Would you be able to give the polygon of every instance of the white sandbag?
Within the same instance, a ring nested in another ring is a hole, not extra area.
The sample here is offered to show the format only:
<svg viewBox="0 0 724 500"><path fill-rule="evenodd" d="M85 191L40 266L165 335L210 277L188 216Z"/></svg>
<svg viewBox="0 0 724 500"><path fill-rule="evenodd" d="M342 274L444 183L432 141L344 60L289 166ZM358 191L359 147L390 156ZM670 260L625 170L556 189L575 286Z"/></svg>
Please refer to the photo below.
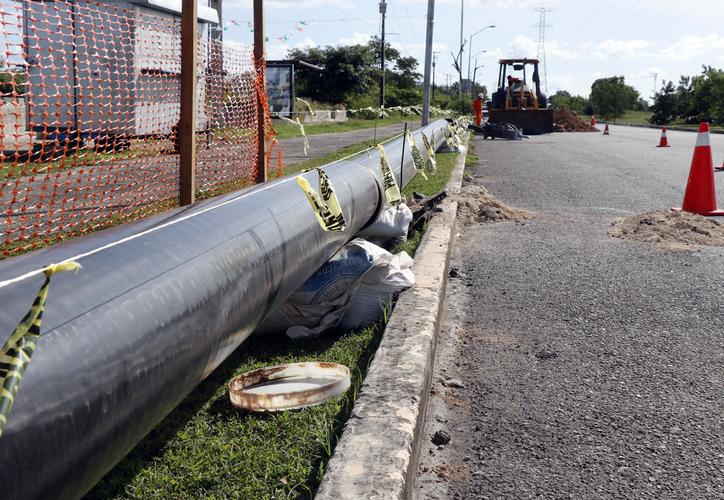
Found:
<svg viewBox="0 0 724 500"><path fill-rule="evenodd" d="M382 210L374 222L358 233L358 237L388 239L393 238L406 237L408 231L409 225L413 218L412 212L406 204L401 203L396 206L390 206Z"/></svg>
<svg viewBox="0 0 724 500"><path fill-rule="evenodd" d="M255 333L264 333L284 331L289 338L298 339L316 336L337 325L351 306L365 313L351 314L349 320L361 325L374 323L381 317L382 308L378 307L373 311L372 304L377 306L382 298L409 286L410 280L415 281L410 270L412 259L404 252L395 257L382 248L358 237L350 242L318 270L256 329ZM365 287L364 294L368 299L357 302L355 298L362 287ZM389 289L376 290L373 285L384 280ZM364 323L368 317L376 318L368 323ZM396 266L401 267L399 272Z"/></svg>
<svg viewBox="0 0 724 500"><path fill-rule="evenodd" d="M374 324L382 320L384 310L392 303L400 292L414 285L415 278L411 268L414 262L412 258L405 252L393 255L383 250L384 254L379 254L375 260L375 266L364 275L361 283L355 292L339 324L340 328L349 329L358 328Z"/></svg>

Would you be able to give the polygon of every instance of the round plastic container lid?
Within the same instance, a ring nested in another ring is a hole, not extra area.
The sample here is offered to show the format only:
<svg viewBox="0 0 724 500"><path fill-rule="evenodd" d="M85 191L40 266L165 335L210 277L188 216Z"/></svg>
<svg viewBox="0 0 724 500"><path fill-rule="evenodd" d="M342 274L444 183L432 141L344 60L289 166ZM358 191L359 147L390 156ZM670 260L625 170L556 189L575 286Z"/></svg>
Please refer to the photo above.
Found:
<svg viewBox="0 0 724 500"><path fill-rule="evenodd" d="M277 411L295 409L320 404L344 393L350 386L350 372L346 366L334 363L320 362L306 362L271 366L247 372L232 379L228 384L230 400L233 406L250 411Z"/></svg>

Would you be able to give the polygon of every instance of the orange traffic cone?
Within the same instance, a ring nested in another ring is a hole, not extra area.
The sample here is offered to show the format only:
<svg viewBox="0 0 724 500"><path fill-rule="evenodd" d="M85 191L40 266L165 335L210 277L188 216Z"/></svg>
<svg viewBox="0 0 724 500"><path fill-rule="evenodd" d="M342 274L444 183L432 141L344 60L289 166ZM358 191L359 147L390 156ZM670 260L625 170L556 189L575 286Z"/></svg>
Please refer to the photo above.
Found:
<svg viewBox="0 0 724 500"><path fill-rule="evenodd" d="M717 205L713 171L713 164L709 133L709 126L708 122L702 122L700 125L683 202L681 210L692 213L709 216L717 215L724 216L724 210L719 209Z"/></svg>
<svg viewBox="0 0 724 500"><path fill-rule="evenodd" d="M591 127L595 127L596 124L595 117L594 115L591 115L591 119L590 124Z"/></svg>
<svg viewBox="0 0 724 500"><path fill-rule="evenodd" d="M656 147L670 147L668 143L666 131L666 130L665 126L662 130L660 141L659 145Z"/></svg>
<svg viewBox="0 0 724 500"><path fill-rule="evenodd" d="M605 127L603 133L603 135L609 135L609 127L607 123L606 122Z"/></svg>

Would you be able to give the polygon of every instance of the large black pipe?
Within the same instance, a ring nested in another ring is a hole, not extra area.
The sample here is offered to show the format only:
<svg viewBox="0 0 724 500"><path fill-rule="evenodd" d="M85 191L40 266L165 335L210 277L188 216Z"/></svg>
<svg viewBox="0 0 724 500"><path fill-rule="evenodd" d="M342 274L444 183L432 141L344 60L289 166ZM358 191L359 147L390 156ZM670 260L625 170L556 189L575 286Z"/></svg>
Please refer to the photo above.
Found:
<svg viewBox="0 0 724 500"><path fill-rule="evenodd" d="M154 427L250 334L257 324L374 217L381 207L379 155L375 149L325 167L342 207L347 223L346 232L325 232L320 227L305 196L293 178L286 178L78 239L68 243L0 262L0 334L8 335L29 308L43 279L41 274L13 282L18 277L66 259L77 260L84 268L76 275L67 272L53 277L43 319L42 333L0 440L0 498L77 498L86 492ZM384 145L399 183L402 137ZM447 122L440 120L421 130L429 137L434 130L435 146L440 145ZM414 172L408 144L404 158L405 185ZM426 153L418 130L414 135L425 159ZM307 173L311 185L317 186L317 173Z"/></svg>

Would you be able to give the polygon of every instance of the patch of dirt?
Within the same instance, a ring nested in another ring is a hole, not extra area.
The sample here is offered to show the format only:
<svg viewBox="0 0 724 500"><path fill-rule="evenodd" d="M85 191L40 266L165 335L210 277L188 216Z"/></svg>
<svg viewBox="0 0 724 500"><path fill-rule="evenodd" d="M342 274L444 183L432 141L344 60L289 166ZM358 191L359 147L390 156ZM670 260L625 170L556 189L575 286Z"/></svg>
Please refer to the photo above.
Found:
<svg viewBox="0 0 724 500"><path fill-rule="evenodd" d="M694 251L697 245L714 246L724 246L724 223L700 215L663 209L634 215L614 222L609 234L614 237L630 240L649 243L674 251Z"/></svg>
<svg viewBox="0 0 724 500"><path fill-rule="evenodd" d="M600 130L590 125L590 121L585 121L577 115L577 113L568 109L554 109L554 132L589 132L598 131Z"/></svg>
<svg viewBox="0 0 724 500"><path fill-rule="evenodd" d="M434 467L433 470L438 477L443 480L448 481L452 480L453 481L462 479L470 476L472 472L468 467L464 466L455 466L447 464L442 464Z"/></svg>
<svg viewBox="0 0 724 500"><path fill-rule="evenodd" d="M477 222L485 223L490 222L521 221L533 218L534 214L528 211L507 206L479 184L469 182L463 186L458 197L458 217L466 224L471 224Z"/></svg>

